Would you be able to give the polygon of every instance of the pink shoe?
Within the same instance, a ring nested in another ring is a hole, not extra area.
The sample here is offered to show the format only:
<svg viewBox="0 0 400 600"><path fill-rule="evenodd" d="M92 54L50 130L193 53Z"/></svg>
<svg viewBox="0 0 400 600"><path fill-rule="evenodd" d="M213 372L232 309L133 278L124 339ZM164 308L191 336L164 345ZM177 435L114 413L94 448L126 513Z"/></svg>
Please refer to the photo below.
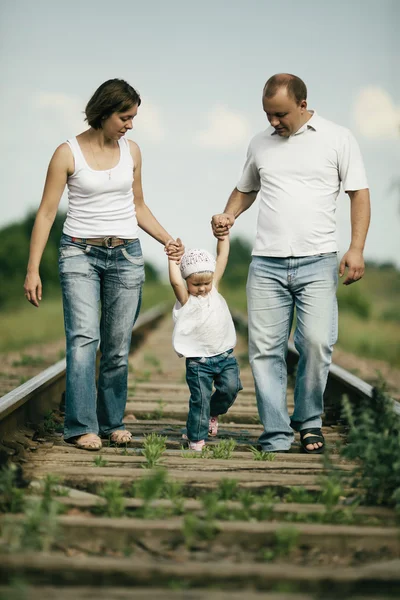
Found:
<svg viewBox="0 0 400 600"><path fill-rule="evenodd" d="M202 452L202 450L205 446L205 442L206 441L202 440L195 442L191 441L188 439L186 434L182 434L182 438L187 441L188 445L188 448L193 451L200 452Z"/></svg>
<svg viewBox="0 0 400 600"><path fill-rule="evenodd" d="M209 432L208 430L209 436L213 437L217 435L218 431L218 417L216 416L214 417L210 417L209 422Z"/></svg>
<svg viewBox="0 0 400 600"><path fill-rule="evenodd" d="M205 442L206 441L202 440L195 442L188 440L188 446L190 450L197 452L202 452L202 451L205 446Z"/></svg>

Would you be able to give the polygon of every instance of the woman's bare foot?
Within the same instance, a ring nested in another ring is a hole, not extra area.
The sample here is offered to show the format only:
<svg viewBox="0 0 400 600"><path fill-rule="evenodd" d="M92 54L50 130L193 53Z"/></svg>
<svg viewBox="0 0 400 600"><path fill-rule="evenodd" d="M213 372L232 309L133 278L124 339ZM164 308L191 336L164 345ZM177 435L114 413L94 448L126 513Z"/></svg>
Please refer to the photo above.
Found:
<svg viewBox="0 0 400 600"><path fill-rule="evenodd" d="M132 435L129 431L122 429L118 430L116 430L111 433L110 440L112 443L119 444L125 444L131 441L132 439Z"/></svg>
<svg viewBox="0 0 400 600"><path fill-rule="evenodd" d="M75 440L75 447L86 450L93 451L99 451L102 447L102 443L100 437L96 434L92 433L88 433L78 437Z"/></svg>

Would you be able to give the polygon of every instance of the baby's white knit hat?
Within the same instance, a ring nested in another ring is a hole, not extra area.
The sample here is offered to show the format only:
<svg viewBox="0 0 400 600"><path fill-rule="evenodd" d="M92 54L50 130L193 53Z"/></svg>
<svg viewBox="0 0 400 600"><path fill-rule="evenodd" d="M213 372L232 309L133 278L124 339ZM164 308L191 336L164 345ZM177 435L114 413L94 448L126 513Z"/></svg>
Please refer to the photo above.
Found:
<svg viewBox="0 0 400 600"><path fill-rule="evenodd" d="M181 260L180 267L181 273L183 278L186 279L191 275L195 273L208 272L214 272L216 264L214 257L207 251L202 249L191 249L185 252Z"/></svg>

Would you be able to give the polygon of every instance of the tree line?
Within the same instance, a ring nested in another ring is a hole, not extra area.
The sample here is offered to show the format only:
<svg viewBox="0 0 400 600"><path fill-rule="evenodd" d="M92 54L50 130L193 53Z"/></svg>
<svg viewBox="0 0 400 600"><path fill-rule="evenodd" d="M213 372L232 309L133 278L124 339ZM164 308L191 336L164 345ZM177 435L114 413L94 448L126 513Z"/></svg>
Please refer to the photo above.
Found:
<svg viewBox="0 0 400 600"><path fill-rule="evenodd" d="M4 227L0 230L1 237L0 254L0 310L14 305L24 300L23 287L29 253L30 238L36 213L31 211L23 220ZM66 215L60 211L56 217L41 261L40 274L47 297L60 293L58 270L58 251L61 234ZM245 284L248 267L251 257L251 245L246 240L239 238L232 238L229 261L224 276L224 285L230 287ZM151 263L146 261L145 264L146 282L160 282L160 273Z"/></svg>

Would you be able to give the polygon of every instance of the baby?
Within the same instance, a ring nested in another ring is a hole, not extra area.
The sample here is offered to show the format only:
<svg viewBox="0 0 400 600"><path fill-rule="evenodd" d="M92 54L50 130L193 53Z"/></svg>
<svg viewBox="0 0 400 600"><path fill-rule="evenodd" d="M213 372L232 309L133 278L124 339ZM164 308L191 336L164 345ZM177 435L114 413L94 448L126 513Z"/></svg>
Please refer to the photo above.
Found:
<svg viewBox="0 0 400 600"><path fill-rule="evenodd" d="M177 300L173 309L173 319L175 324L172 341L175 350L179 356L186 358L186 380L190 390L189 411L187 422L187 439L190 450L201 452L208 436L216 436L218 429L218 416L226 413L236 399L238 393L242 388L237 360L232 353L236 343L236 331L226 302L218 291L218 285L225 270L229 254L229 235L217 243L217 260L207 250L195 249L186 251L179 265L169 260L169 278Z"/></svg>

